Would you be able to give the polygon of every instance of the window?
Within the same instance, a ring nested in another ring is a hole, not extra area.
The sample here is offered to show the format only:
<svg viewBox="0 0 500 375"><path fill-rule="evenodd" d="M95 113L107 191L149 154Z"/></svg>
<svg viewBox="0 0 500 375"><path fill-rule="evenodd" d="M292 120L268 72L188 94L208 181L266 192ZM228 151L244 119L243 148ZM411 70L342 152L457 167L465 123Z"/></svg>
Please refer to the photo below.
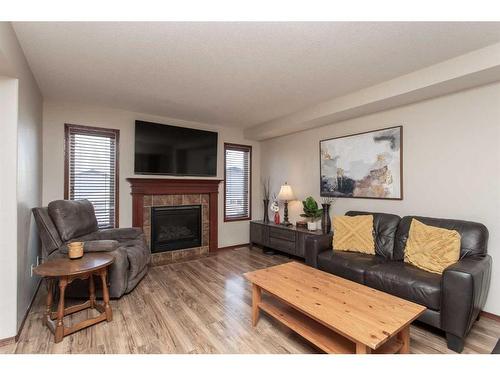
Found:
<svg viewBox="0 0 500 375"><path fill-rule="evenodd" d="M65 124L65 199L75 200L80 199L88 199L94 206L99 228L103 229L118 227L118 156L119 130Z"/></svg>
<svg viewBox="0 0 500 375"><path fill-rule="evenodd" d="M224 221L250 220L251 216L251 196L250 192L251 180L251 146L224 143L224 150L225 174L224 188Z"/></svg>

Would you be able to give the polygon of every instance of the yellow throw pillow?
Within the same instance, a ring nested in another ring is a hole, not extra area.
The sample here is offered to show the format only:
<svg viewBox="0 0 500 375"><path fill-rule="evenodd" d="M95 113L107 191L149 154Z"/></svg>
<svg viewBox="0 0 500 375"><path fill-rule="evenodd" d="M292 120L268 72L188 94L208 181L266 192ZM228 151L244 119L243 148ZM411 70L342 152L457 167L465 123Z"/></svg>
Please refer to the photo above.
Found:
<svg viewBox="0 0 500 375"><path fill-rule="evenodd" d="M461 237L457 231L440 228L426 225L413 218L406 244L404 261L429 272L442 274L445 268L455 263L459 260L460 253Z"/></svg>
<svg viewBox="0 0 500 375"><path fill-rule="evenodd" d="M337 216L333 218L333 223L334 233L332 246L334 250L359 252L369 254L375 254L375 246L373 236L373 215L360 215L358 216Z"/></svg>

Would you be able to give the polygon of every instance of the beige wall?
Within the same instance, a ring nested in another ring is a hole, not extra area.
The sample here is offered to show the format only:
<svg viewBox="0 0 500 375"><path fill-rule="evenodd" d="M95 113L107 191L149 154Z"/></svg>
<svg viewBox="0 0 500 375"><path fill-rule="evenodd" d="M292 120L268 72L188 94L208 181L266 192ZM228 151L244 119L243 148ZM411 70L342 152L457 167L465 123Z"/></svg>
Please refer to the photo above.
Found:
<svg viewBox="0 0 500 375"><path fill-rule="evenodd" d="M0 298L0 339L15 336L16 332L17 278L17 235L17 208L16 204L17 170L17 159L11 155L16 155L17 149L17 112L18 90L18 80L0 76L0 122L1 126L0 163L0 171L2 178L0 185L0 250Z"/></svg>
<svg viewBox="0 0 500 375"><path fill-rule="evenodd" d="M485 224L490 231L489 252L494 260L490 293L485 310L500 315L500 82L418 103L266 141L261 143L262 176L270 176L274 192L278 191L279 185L286 180L292 187L299 200L311 195L319 200L319 141L323 139L403 124L404 180L404 200L398 201L355 199L339 199L331 211L338 216L348 210L363 210L395 213L401 215L421 215L477 221ZM295 222L302 209L300 201L290 203L291 221Z"/></svg>
<svg viewBox="0 0 500 375"><path fill-rule="evenodd" d="M134 175L134 132L135 120L143 120L217 131L219 132L218 178L224 179L223 146L224 142L248 144L253 146L253 191L257 191L259 184L260 155L258 142L245 140L241 130L206 125L110 108L94 107L76 104L46 101L44 105L43 120L43 146L44 150L43 161L44 168L43 183L43 203L47 204L54 199L63 199L64 167L64 123L113 128L120 130L120 225L122 227L130 226L132 222L132 203L129 184L125 179L129 177L150 177L154 178L157 176ZM221 182L219 193L219 248L248 242L249 230L247 221L230 223L223 223L223 186ZM252 201L252 213L254 217L259 217L261 208L257 200Z"/></svg>
<svg viewBox="0 0 500 375"><path fill-rule="evenodd" d="M11 144L8 138L4 138L4 129L2 129L2 143L9 143L6 147L15 151L5 158L5 163L16 163L16 174L13 181L17 183L16 194L1 195L16 205L16 213L9 212L10 221L9 228L15 227L11 233L16 233L17 241L10 242L10 247L16 250L16 261L13 266L17 277L17 286L13 291L17 294L16 299L10 308L16 308L16 325L12 328L15 332L19 327L33 297L40 278L31 276L31 266L36 265L39 248L38 234L30 209L41 204L42 184L42 99L40 91L29 67L10 23L0 21L0 50L2 56L0 70L16 80L18 96L15 109L17 113L17 143Z"/></svg>

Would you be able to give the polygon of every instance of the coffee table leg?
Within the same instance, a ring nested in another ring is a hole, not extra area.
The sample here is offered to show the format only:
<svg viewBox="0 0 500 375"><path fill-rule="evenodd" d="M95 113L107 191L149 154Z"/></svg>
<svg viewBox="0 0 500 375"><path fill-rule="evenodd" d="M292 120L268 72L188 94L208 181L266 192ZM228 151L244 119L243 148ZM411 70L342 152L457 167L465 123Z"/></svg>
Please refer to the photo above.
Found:
<svg viewBox="0 0 500 375"><path fill-rule="evenodd" d="M112 312L111 308L109 304L109 294L108 287L106 281L107 269L103 269L100 273L102 283L103 297L104 306L106 317L107 322L111 322L113 318L112 316Z"/></svg>
<svg viewBox="0 0 500 375"><path fill-rule="evenodd" d="M67 278L61 277L59 280L59 289L60 293L57 312L57 319L55 333L55 343L61 342L64 336L64 325L63 320L64 316L65 296L65 290L68 283Z"/></svg>
<svg viewBox="0 0 500 375"><path fill-rule="evenodd" d="M370 354L372 349L365 345L360 343L356 343L356 354Z"/></svg>
<svg viewBox="0 0 500 375"><path fill-rule="evenodd" d="M257 323L259 318L259 306L258 306L261 301L261 287L257 286L256 284L252 284L252 324L254 327Z"/></svg>
<svg viewBox="0 0 500 375"><path fill-rule="evenodd" d="M401 354L409 354L410 352L410 347L409 343L410 339L410 325L405 326L402 330L398 332L397 337L401 342L402 340L402 346L399 352Z"/></svg>

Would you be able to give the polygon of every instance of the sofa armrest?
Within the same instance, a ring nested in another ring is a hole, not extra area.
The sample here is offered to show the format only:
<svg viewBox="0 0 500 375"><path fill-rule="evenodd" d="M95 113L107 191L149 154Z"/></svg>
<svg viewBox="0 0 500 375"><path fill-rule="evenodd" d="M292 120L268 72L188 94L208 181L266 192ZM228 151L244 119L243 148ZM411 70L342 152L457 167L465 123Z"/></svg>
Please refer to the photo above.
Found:
<svg viewBox="0 0 500 375"><path fill-rule="evenodd" d="M332 235L326 235L318 236L309 236L306 238L305 255L305 260L307 265L317 268L317 258L320 253L324 251L331 250L332 248Z"/></svg>
<svg viewBox="0 0 500 375"><path fill-rule="evenodd" d="M492 259L488 254L483 256L470 256L462 259L444 270L442 281L442 290L441 325L443 330L460 338L464 338L467 334L482 308L484 307L489 288L491 275Z"/></svg>
<svg viewBox="0 0 500 375"><path fill-rule="evenodd" d="M108 252L116 250L120 245L118 241L114 240L93 240L89 241L84 241L84 253L93 252ZM59 248L60 253L68 254L68 246L64 245Z"/></svg>

